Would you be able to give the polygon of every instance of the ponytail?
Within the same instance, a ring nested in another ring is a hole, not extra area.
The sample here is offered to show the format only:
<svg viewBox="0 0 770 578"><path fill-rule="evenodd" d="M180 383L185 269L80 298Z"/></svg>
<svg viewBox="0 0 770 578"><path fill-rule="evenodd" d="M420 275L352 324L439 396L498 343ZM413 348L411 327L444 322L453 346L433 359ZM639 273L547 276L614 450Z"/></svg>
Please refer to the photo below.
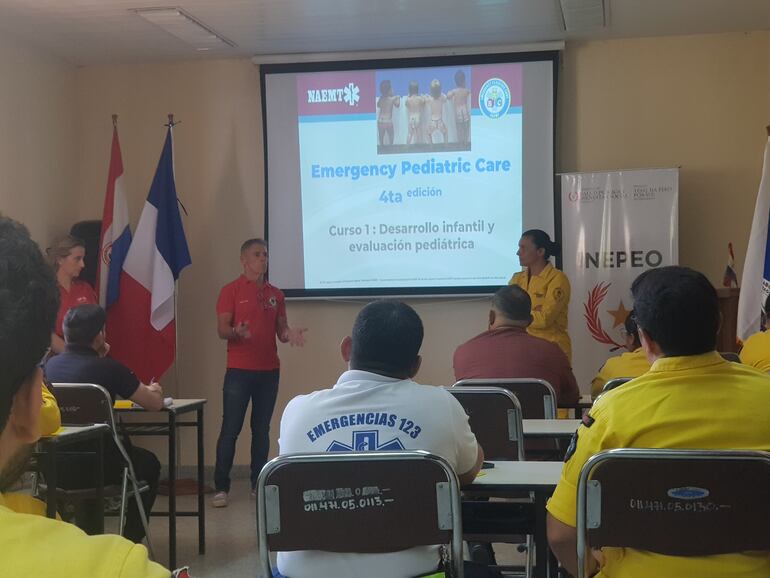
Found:
<svg viewBox="0 0 770 578"><path fill-rule="evenodd" d="M549 236L545 231L538 229L531 229L522 233L522 237L529 237L537 249L545 249L544 259L548 261L552 255L558 257L561 253L561 246L557 243L551 240Z"/></svg>

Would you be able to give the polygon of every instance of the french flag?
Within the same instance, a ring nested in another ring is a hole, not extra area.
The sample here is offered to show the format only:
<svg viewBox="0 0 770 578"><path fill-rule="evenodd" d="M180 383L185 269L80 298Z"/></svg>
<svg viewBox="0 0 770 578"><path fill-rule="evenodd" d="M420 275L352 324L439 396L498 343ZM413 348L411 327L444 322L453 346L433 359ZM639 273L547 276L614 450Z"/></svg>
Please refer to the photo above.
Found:
<svg viewBox="0 0 770 578"><path fill-rule="evenodd" d="M174 179L172 126L174 122L169 122L166 138L155 175L120 276L120 295L109 311L107 333L111 356L126 364L145 384L164 374L175 359L176 344L175 325L175 283L182 269L192 263L189 252L178 207L177 194Z"/></svg>
<svg viewBox="0 0 770 578"><path fill-rule="evenodd" d="M109 168L99 245L100 249L97 261L96 290L100 305L107 310L118 299L120 274L131 243L131 232L129 226L128 210L123 188L123 164L117 129L117 115L113 115L113 133Z"/></svg>

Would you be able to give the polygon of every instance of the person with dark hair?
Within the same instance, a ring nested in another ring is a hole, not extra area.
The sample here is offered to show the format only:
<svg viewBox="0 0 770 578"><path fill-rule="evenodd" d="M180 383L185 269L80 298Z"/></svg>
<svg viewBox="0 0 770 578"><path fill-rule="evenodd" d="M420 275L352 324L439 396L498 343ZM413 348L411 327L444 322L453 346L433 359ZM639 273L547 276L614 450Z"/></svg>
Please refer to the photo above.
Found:
<svg viewBox="0 0 770 578"><path fill-rule="evenodd" d="M628 315L624 323L624 336L626 352L618 356L609 358L592 381L591 388L591 393L594 398L601 394L603 387L609 380L617 378L635 378L649 370L650 364L642 347L633 310Z"/></svg>
<svg viewBox="0 0 770 578"><path fill-rule="evenodd" d="M102 307L96 304L86 304L71 308L65 315L63 325L66 346L64 352L49 359L45 365L46 377L53 383L92 383L104 387L113 399L119 398L130 399L147 410L158 411L163 408L163 392L159 383L142 384L132 371L120 362L107 356L109 348L105 338L106 313ZM153 453L145 449L131 446L127 438L124 444L130 455L137 476L148 483L149 490L142 494L143 505L149 517L157 492L161 464ZM87 455L82 460L72 456L63 456L58 479L59 485L67 490L93 487L95 483L93 470L86 466L90 463ZM122 484L124 461L115 444L105 444L104 461L104 482L108 484ZM77 524L88 533L96 533L104 505L94 500L84 500L76 510ZM131 499L128 510L124 536L139 544L145 535L136 503ZM87 443L82 448L89 449Z"/></svg>
<svg viewBox="0 0 770 578"><path fill-rule="evenodd" d="M270 446L269 429L278 390L280 367L276 344L276 337L282 342L297 346L303 346L306 328L291 328L288 324L283 291L267 282L268 252L267 242L258 238L245 240L240 249L242 273L238 278L221 289L216 307L218 336L227 342L227 367L224 379L222 425L217 443L214 479L216 492L212 500L212 507L226 507L231 484L230 474L235 454L236 444L250 401L252 406L250 422L251 432L251 451L250 478L253 497L259 473L266 462Z"/></svg>
<svg viewBox="0 0 770 578"><path fill-rule="evenodd" d="M167 570L149 560L146 548L118 536L90 537L73 525L39 515L41 503L26 496L7 494L9 488L27 467L32 446L39 438L42 373L39 362L47 353L59 303L58 291L52 270L44 261L39 248L30 238L27 229L11 219L0 217L0 553L0 576L45 576L54 575L65 578L80 578L86 576L114 576L120 578L165 578L170 575Z"/></svg>
<svg viewBox="0 0 770 578"><path fill-rule="evenodd" d="M488 330L474 337L457 348L453 360L455 379L512 378L534 378L543 379L553 386L560 405L577 403L579 396L578 386L566 355L556 344L526 333L532 321L530 296L520 286L513 285L500 288L493 297L489 317Z"/></svg>
<svg viewBox="0 0 770 578"><path fill-rule="evenodd" d="M641 344L652 366L646 373L599 397L573 437L558 486L548 504L548 537L552 550L568 572L576 575L576 489L582 467L592 455L614 448L660 448L769 450L770 446L770 422L765 415L770 402L770 376L752 367L726 361L715 351L716 337L720 324L720 314L716 290L704 275L686 267L669 266L645 271L633 283L631 288ZM770 554L766 552L680 557L608 547L594 553L591 576L608 576L676 578L684 576L706 576L716 578L740 576L756 578L770 576Z"/></svg>
<svg viewBox="0 0 770 578"><path fill-rule="evenodd" d="M423 337L423 325L417 313L406 304L391 299L371 302L360 311L354 323L351 335L344 338L341 344L341 355L349 368L332 388L298 396L289 402L282 416L279 444L281 454L300 452L426 450L444 457L458 474L461 484L471 483L482 465L483 453L468 425L468 418L460 404L444 389L419 384L413 381L422 361L419 352ZM376 554L347 554L312 551L278 553L278 568L281 574L293 578L324 576L365 576L369 578L386 578L414 576L436 571L440 555L437 547L419 547L399 552Z"/></svg>
<svg viewBox="0 0 770 578"><path fill-rule="evenodd" d="M770 372L770 330L766 329L749 336L740 352L740 358L742 363L755 367L766 372ZM770 293L765 302L763 316L766 325L768 325L767 320L770 316Z"/></svg>
<svg viewBox="0 0 770 578"><path fill-rule="evenodd" d="M60 294L60 304L52 337L52 353L60 353L64 350L63 319L68 310L76 305L99 303L94 290L89 283L79 280L78 277L85 266L84 260L86 251L84 241L70 235L64 235L56 238L52 244L46 251L50 263L54 270Z"/></svg>
<svg viewBox="0 0 770 578"><path fill-rule="evenodd" d="M568 308L571 290L569 280L563 272L555 268L549 261L551 256L559 256L560 246L552 241L547 233L538 229L531 229L523 233L519 241L517 254L521 266L526 268L524 271L514 274L508 285L517 285L526 291L532 299L532 312L533 320L528 329L528 333L555 343L562 349L571 363L571 341L567 331L568 323Z"/></svg>

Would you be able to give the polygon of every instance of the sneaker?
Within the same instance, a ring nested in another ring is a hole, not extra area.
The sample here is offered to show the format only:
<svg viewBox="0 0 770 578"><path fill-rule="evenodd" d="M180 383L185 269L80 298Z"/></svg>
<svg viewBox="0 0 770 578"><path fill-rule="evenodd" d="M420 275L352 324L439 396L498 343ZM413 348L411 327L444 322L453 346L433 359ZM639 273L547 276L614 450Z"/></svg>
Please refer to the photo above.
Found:
<svg viewBox="0 0 770 578"><path fill-rule="evenodd" d="M221 491L216 492L210 504L215 508L223 508L227 506L228 502L228 496L227 492Z"/></svg>
<svg viewBox="0 0 770 578"><path fill-rule="evenodd" d="M251 492L251 496L252 498L256 498L257 496L257 489L256 487L252 487Z"/></svg>

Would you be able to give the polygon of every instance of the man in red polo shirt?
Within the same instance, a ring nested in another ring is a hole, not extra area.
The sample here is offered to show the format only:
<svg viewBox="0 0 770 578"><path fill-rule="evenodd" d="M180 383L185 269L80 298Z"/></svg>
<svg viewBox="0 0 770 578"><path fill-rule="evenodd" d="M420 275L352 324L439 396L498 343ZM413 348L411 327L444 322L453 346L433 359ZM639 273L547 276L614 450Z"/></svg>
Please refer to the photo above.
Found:
<svg viewBox="0 0 770 578"><path fill-rule="evenodd" d="M278 390L280 364L277 352L276 337L282 342L297 346L303 346L305 328L292 329L288 326L283 292L265 280L268 263L267 243L261 239L249 239L242 244L240 258L244 271L240 277L222 288L217 303L217 327L219 337L227 341L227 368L224 380L223 405L223 421L217 444L215 474L215 495L212 501L213 507L225 507L230 486L230 475L237 441L250 400L252 404L251 421L251 483L253 495L259 473L267 458L269 447L269 428Z"/></svg>
<svg viewBox="0 0 770 578"><path fill-rule="evenodd" d="M455 379L512 378L535 378L544 379L553 386L559 404L569 404L577 402L579 395L578 387L568 359L562 350L555 344L527 333L527 328L532 321L531 310L531 300L527 292L516 285L502 287L493 295L492 307L489 313L489 329L459 346L454 354L454 364Z"/></svg>

